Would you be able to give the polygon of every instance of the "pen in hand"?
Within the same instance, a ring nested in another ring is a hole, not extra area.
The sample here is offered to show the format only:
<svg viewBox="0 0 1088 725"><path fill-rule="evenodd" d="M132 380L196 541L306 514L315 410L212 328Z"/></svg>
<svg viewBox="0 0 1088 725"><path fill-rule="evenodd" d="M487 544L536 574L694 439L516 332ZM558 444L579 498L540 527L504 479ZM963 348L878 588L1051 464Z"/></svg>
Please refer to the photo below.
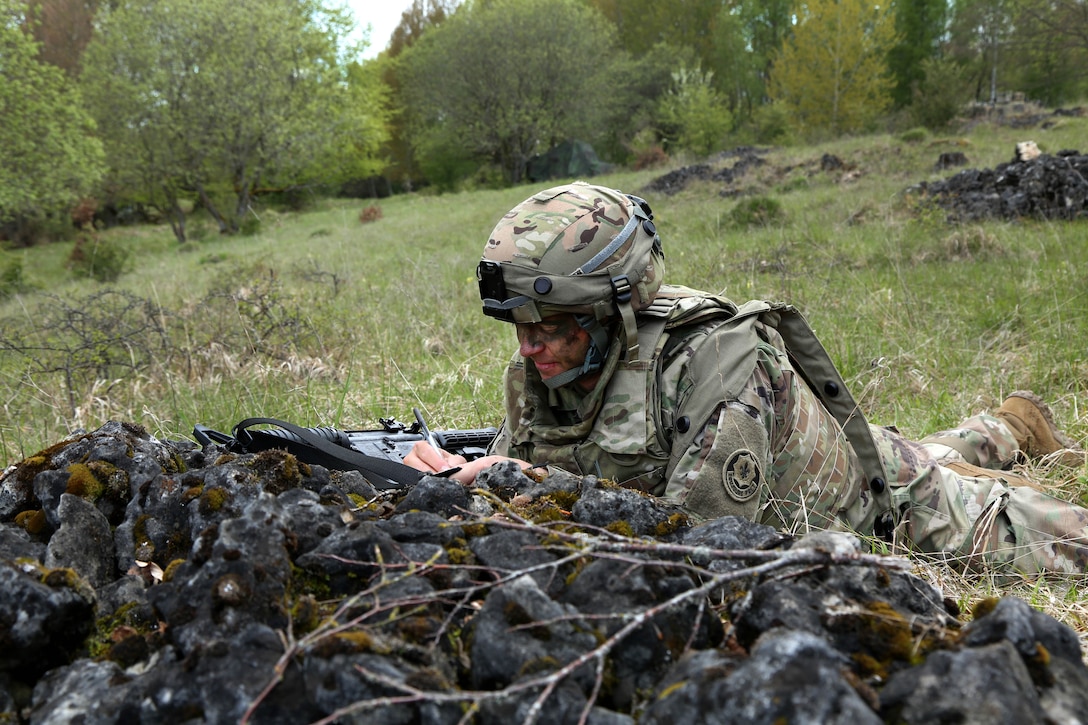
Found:
<svg viewBox="0 0 1088 725"><path fill-rule="evenodd" d="M438 443L436 438L427 425L421 412L418 407L414 407L413 412L421 434L431 447L436 451L445 459L446 454ZM461 470L459 466L436 472L436 476L447 477Z"/></svg>
<svg viewBox="0 0 1088 725"><path fill-rule="evenodd" d="M439 446L436 438L427 425L419 408L414 406L413 412L421 433L430 445L436 450L440 452L442 451L441 447Z"/></svg>

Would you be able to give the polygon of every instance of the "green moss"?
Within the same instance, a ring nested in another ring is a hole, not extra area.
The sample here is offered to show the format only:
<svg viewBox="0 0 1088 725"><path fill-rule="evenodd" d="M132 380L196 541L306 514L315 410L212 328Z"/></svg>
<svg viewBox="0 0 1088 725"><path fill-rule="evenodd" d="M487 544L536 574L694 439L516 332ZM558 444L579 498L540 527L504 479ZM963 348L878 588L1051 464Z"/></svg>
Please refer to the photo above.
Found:
<svg viewBox="0 0 1088 725"><path fill-rule="evenodd" d="M163 581L168 582L172 580L174 575L179 567L187 560L180 558L176 558L171 561L163 571Z"/></svg>
<svg viewBox="0 0 1088 725"><path fill-rule="evenodd" d="M541 497L552 502L557 506L568 511L576 504L580 497L577 493L562 491L555 491Z"/></svg>
<svg viewBox="0 0 1088 725"><path fill-rule="evenodd" d="M19 464L16 475L16 479L21 483L27 484L31 482L36 475L49 467L49 458L41 452L24 460Z"/></svg>
<svg viewBox="0 0 1088 725"><path fill-rule="evenodd" d="M185 490L182 495L182 500L187 503L200 497L204 490L204 485L198 485L196 486L190 487Z"/></svg>
<svg viewBox="0 0 1088 725"><path fill-rule="evenodd" d="M861 675L887 678L897 663L912 665L919 663L927 654L937 648L944 639L945 630L927 629L919 633L913 631L910 621L886 602L874 601L869 603L860 611L837 618L834 629L839 633L852 635L854 642L850 643L853 659Z"/></svg>
<svg viewBox="0 0 1088 725"><path fill-rule="evenodd" d="M327 574L313 572L291 564L291 574L288 584L288 597L296 599L303 596L309 595L320 601L327 599L331 596L330 578Z"/></svg>
<svg viewBox="0 0 1088 725"><path fill-rule="evenodd" d="M37 509L36 510L24 511L16 515L14 520L16 524L32 535L38 535L44 530L47 520L43 509Z"/></svg>
<svg viewBox="0 0 1088 725"><path fill-rule="evenodd" d="M527 661L521 668L518 673L519 677L553 672L561 666L559 662L554 656L544 656Z"/></svg>
<svg viewBox="0 0 1088 725"><path fill-rule="evenodd" d="M625 537L632 538L635 536L633 528L629 522L621 520L617 520L612 522L606 526L606 530L620 535Z"/></svg>
<svg viewBox="0 0 1088 725"><path fill-rule="evenodd" d="M57 589L65 588L71 590L90 602L95 602L95 595L93 587L73 569L64 567L49 569L43 567L39 569L41 582L50 588Z"/></svg>
<svg viewBox="0 0 1088 725"><path fill-rule="evenodd" d="M540 524L557 521L566 521L569 517L569 511L562 508L552 501L545 498L541 498L531 504L524 512L525 517L537 524Z"/></svg>
<svg viewBox="0 0 1088 725"><path fill-rule="evenodd" d="M294 455L278 449L269 449L258 453L249 464L251 469L258 473L264 484L264 489L270 493L278 494L290 489L298 487L301 483L302 473L298 460Z"/></svg>
<svg viewBox="0 0 1088 725"><path fill-rule="evenodd" d="M98 479L88 465L81 463L69 465L67 471L69 476L66 488L66 493L78 496L93 502L100 498L105 488L103 482Z"/></svg>
<svg viewBox="0 0 1088 725"><path fill-rule="evenodd" d="M154 546L150 540L147 529L147 523L153 518L148 514L142 514L135 521L133 527L133 539L134 547L138 550L145 545L150 546L153 551Z"/></svg>
<svg viewBox="0 0 1088 725"><path fill-rule="evenodd" d="M311 652L315 655L324 658L330 658L337 655L370 652L378 654L388 654L391 650L366 629L353 629L318 638L311 648Z"/></svg>
<svg viewBox="0 0 1088 725"><path fill-rule="evenodd" d="M999 597L989 597L978 601L972 608L972 618L977 619L981 618L991 613L1000 601Z"/></svg>
<svg viewBox="0 0 1088 725"><path fill-rule="evenodd" d="M488 533L488 527L482 523L471 523L462 525L461 529L465 536L470 539L477 537L486 536Z"/></svg>
<svg viewBox="0 0 1088 725"><path fill-rule="evenodd" d="M565 581L566 586L568 587L572 586L587 564L587 558L580 558L575 563L570 573L566 576Z"/></svg>
<svg viewBox="0 0 1088 725"><path fill-rule="evenodd" d="M229 497L228 491L220 487L213 487L211 488L206 488L200 497L199 502L199 511L207 516L220 510Z"/></svg>
<svg viewBox="0 0 1088 725"><path fill-rule="evenodd" d="M320 622L321 610L316 598L311 595L307 594L296 598L289 608L292 624L292 630L296 636L304 635L316 629Z"/></svg>
<svg viewBox="0 0 1088 725"><path fill-rule="evenodd" d="M688 517L682 513L674 513L665 521L658 524L655 529L655 535L661 537L670 535L680 529L689 525L690 521Z"/></svg>
<svg viewBox="0 0 1088 725"><path fill-rule="evenodd" d="M460 565L473 560L474 555L468 547L465 539L461 537L455 537L445 548L449 560L452 565Z"/></svg>

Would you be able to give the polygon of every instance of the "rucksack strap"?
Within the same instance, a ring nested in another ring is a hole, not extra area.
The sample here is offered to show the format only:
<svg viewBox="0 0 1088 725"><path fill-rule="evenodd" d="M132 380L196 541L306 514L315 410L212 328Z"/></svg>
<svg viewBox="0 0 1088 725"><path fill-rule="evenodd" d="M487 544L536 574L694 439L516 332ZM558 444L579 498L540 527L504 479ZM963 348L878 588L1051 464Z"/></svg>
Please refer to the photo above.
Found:
<svg viewBox="0 0 1088 725"><path fill-rule="evenodd" d="M236 445L246 452L280 448L288 451L304 462L323 466L333 470L355 470L364 474L375 488L383 490L412 487L418 482L423 473L407 465L387 459L364 454L350 447L345 436L342 443L335 443L312 430L281 420L270 418L257 417L243 420L234 427L233 434ZM275 425L280 431L249 430L252 425ZM333 429L326 429L334 434L338 432Z"/></svg>
<svg viewBox="0 0 1088 725"><path fill-rule="evenodd" d="M868 481L870 490L881 504L880 510L891 510L890 497L887 487L887 473L869 424L827 352L800 311L791 305L771 305L761 318L782 336L788 354L795 367L824 406L839 423L856 455Z"/></svg>

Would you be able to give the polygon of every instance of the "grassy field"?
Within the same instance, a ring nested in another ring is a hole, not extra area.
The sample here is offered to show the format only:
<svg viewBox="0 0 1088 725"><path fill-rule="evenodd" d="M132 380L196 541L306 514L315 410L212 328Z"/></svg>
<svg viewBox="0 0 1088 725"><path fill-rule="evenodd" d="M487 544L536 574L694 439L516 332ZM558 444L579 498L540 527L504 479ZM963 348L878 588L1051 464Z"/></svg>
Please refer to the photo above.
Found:
<svg viewBox="0 0 1088 725"><path fill-rule="evenodd" d="M241 418L262 414L307 424L370 429L385 415L408 420L418 405L436 429L498 424L501 416L500 374L515 343L512 329L481 315L473 271L488 233L502 214L542 185L441 195L411 194L380 201L381 219L363 225L358 214L369 202L330 199L300 214L262 210L260 231L251 237L220 237L203 218L194 220L196 241L179 247L166 226L111 229L100 236L123 249L129 270L112 286L75 278L66 266L70 242L2 253L0 269L20 261L26 290L0 303L0 462L12 463L80 429L93 429L111 418L139 422L160 438L190 437L194 423L227 430ZM844 140L818 147L775 149L737 184L741 197L723 196L721 183L700 181L669 197L643 190L654 178L681 165L611 174L593 180L647 197L663 240L668 280L723 293L739 302L753 297L787 301L804 310L873 420L918 437L998 403L1013 389L1031 388L1052 402L1060 424L1079 442L1088 438L1088 224L1027 221L949 225L941 212L918 207L903 191L921 181L942 179L954 173L933 171L940 152L963 151L971 168L988 168L1012 159L1016 142L1034 139L1044 152L1088 147L1088 118L1062 118L1044 131L983 124L962 135L908 141L886 135ZM1035 604L1057 605L1082 632L1076 588L1043 589L1036 582L1026 597ZM738 221L735 209L754 193L778 202L782 218L755 227ZM1040 471L1062 496L1084 500L1088 471ZM821 156L832 153L846 164L846 170L820 171ZM963 598L980 596L994 583L974 583Z"/></svg>

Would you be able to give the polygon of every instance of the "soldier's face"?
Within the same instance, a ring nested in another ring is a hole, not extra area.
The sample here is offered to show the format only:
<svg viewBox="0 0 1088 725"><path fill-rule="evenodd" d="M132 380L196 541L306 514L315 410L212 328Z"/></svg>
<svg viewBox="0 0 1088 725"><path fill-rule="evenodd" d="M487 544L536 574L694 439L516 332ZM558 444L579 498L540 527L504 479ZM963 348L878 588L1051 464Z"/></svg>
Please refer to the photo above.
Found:
<svg viewBox="0 0 1088 725"><path fill-rule="evenodd" d="M519 323L515 325L519 342L519 351L522 356L533 361L542 379L546 380L568 370L582 365L590 344L590 336L576 321L573 314L561 314L547 317L538 323Z"/></svg>

